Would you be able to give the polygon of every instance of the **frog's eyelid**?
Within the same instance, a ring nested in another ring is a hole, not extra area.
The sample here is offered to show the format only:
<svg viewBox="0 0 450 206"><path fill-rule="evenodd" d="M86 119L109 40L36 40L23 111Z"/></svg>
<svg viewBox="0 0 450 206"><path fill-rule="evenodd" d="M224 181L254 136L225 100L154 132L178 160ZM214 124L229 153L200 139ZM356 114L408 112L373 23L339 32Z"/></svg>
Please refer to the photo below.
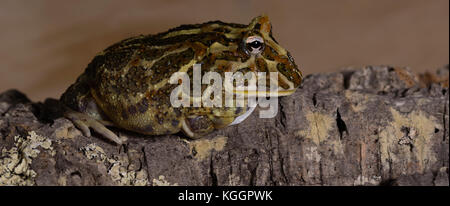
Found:
<svg viewBox="0 0 450 206"><path fill-rule="evenodd" d="M256 41L261 42L259 43L264 43L264 41L262 37L258 36L249 36L251 37L247 37L246 41L244 42L249 43Z"/></svg>

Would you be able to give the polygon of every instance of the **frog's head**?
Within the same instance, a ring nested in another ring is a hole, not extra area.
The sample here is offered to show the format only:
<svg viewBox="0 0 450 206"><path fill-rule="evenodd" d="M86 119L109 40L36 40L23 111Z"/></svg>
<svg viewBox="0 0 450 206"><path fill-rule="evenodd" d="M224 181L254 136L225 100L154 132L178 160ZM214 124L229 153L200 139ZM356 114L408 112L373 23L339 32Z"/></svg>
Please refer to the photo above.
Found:
<svg viewBox="0 0 450 206"><path fill-rule="evenodd" d="M302 79L302 75L289 52L279 45L272 35L272 27L267 16L260 16L253 19L247 28L247 32L242 37L242 49L249 55L254 56L254 64L258 72L265 72L269 76L270 72L278 72L278 82L279 94L280 96L292 94L300 84Z"/></svg>

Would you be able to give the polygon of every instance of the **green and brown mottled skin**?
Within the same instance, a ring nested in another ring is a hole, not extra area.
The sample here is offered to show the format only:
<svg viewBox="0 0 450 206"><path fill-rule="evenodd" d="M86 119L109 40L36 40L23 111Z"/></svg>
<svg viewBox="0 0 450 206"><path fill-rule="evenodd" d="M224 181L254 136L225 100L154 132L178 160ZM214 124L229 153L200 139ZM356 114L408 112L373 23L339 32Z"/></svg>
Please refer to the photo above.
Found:
<svg viewBox="0 0 450 206"><path fill-rule="evenodd" d="M236 117L242 115L247 111L247 107L224 107L220 108L184 107L175 108L170 105L170 92L179 85L167 83L170 77L175 72L184 71L188 73L192 82L193 64L202 64L202 74L209 71L214 71L219 73L223 76L225 72L248 71L279 72L278 81L278 86L286 91L285 95L292 94L301 82L302 76L290 54L279 45L272 36L271 25L267 16L256 17L249 25L226 23L216 21L192 25L183 25L155 35L143 35L126 39L109 47L95 57L81 76L67 90L60 99L68 108L66 114L77 126L90 135L88 128L92 128L116 142L121 143L112 133L102 125L113 126L144 134L153 135L172 134L183 130L188 136L196 138L217 128L222 128L230 125ZM260 36L264 41L264 49L256 55L249 52L245 40L250 36ZM203 91L208 85L202 85Z"/></svg>

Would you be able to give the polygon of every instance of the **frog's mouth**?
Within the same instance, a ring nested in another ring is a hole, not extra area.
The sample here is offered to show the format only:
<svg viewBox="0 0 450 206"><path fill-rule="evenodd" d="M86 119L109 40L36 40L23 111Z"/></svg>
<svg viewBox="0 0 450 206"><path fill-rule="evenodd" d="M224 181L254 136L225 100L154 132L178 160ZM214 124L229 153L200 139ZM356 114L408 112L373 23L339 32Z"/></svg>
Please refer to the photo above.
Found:
<svg viewBox="0 0 450 206"><path fill-rule="evenodd" d="M273 97L288 96L292 94L296 91L296 88L292 89L284 89L278 88L274 90L270 90L258 89L260 90L250 88L242 89L238 88L233 90L233 93L236 94L244 95L254 97L252 96L259 97Z"/></svg>
<svg viewBox="0 0 450 206"><path fill-rule="evenodd" d="M286 77L280 75L273 77L271 74L270 79L270 83L275 82L275 84L267 85L260 85L256 86L256 84L251 84L247 86L243 85L236 85L233 90L232 90L234 94L246 95L250 97L274 97L287 96L293 94L296 90L297 89L292 82L288 81ZM280 77L284 86L280 86L277 82L280 82ZM233 88L231 84L227 84L228 88Z"/></svg>

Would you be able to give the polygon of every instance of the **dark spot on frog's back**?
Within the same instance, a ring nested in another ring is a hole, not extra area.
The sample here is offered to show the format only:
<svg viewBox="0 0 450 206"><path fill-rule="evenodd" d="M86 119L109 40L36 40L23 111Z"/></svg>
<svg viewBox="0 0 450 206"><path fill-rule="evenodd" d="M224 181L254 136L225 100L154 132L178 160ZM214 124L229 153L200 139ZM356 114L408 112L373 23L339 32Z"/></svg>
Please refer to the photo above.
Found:
<svg viewBox="0 0 450 206"><path fill-rule="evenodd" d="M143 98L140 103L137 104L137 107L140 113L145 113L148 109L149 104L147 99L145 98Z"/></svg>
<svg viewBox="0 0 450 206"><path fill-rule="evenodd" d="M134 106L132 105L128 107L128 111L130 115L133 115L137 113L137 108Z"/></svg>
<svg viewBox="0 0 450 206"><path fill-rule="evenodd" d="M177 126L179 125L179 121L177 120L172 120L172 126L176 127Z"/></svg>
<svg viewBox="0 0 450 206"><path fill-rule="evenodd" d="M162 125L164 123L164 119L161 115L157 115L156 118L159 124Z"/></svg>
<svg viewBox="0 0 450 206"><path fill-rule="evenodd" d="M181 112L179 108L173 108L173 112L175 113L176 117L181 117L182 112Z"/></svg>
<svg viewBox="0 0 450 206"><path fill-rule="evenodd" d="M123 119L126 119L124 120L128 119L129 115L128 117L128 114L126 110L122 110L121 114Z"/></svg>

